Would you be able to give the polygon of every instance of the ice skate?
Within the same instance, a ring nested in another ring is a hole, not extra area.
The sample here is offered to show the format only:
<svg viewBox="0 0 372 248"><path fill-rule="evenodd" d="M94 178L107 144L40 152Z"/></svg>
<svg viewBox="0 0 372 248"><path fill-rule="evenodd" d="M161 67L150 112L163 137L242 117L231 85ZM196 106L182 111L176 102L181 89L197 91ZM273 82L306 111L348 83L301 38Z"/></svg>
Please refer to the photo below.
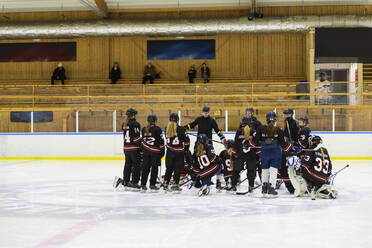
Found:
<svg viewBox="0 0 372 248"><path fill-rule="evenodd" d="M119 177L115 176L114 180L113 185L114 188L118 188L119 185L123 183L123 180Z"/></svg>
<svg viewBox="0 0 372 248"><path fill-rule="evenodd" d="M160 188L155 185L150 185L150 192L153 193L158 193Z"/></svg>
<svg viewBox="0 0 372 248"><path fill-rule="evenodd" d="M140 191L143 193L147 192L147 187L145 185L141 185L143 186L140 186Z"/></svg>
<svg viewBox="0 0 372 248"><path fill-rule="evenodd" d="M178 186L180 185L173 185L171 188L171 190L172 192L178 194L176 193L181 193L182 189Z"/></svg>
<svg viewBox="0 0 372 248"><path fill-rule="evenodd" d="M200 196L208 195L210 193L210 189L209 186L205 185L199 190L198 194L200 198Z"/></svg>
<svg viewBox="0 0 372 248"><path fill-rule="evenodd" d="M278 194L274 187L272 187L272 186L269 182L267 190L268 197L274 198L272 197L277 197Z"/></svg>
<svg viewBox="0 0 372 248"><path fill-rule="evenodd" d="M218 181L217 179L216 184L216 190L217 192L221 192L223 188L219 179Z"/></svg>
<svg viewBox="0 0 372 248"><path fill-rule="evenodd" d="M261 192L264 197L267 195L268 191L268 183L266 182L264 183L263 183L262 187L262 191Z"/></svg>
<svg viewBox="0 0 372 248"><path fill-rule="evenodd" d="M132 191L136 191L137 192L141 190L141 186L137 184L133 183L129 183L129 186Z"/></svg>
<svg viewBox="0 0 372 248"><path fill-rule="evenodd" d="M226 190L229 191L227 192L234 194L237 192L237 188L235 184L234 186L232 186Z"/></svg>

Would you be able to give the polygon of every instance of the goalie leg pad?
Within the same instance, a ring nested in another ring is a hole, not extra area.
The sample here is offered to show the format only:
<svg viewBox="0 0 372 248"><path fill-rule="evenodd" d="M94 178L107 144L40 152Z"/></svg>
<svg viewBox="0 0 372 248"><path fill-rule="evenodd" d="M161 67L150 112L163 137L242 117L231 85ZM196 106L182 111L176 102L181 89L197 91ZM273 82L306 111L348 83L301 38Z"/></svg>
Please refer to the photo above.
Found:
<svg viewBox="0 0 372 248"><path fill-rule="evenodd" d="M336 199L338 195L338 191L335 186L331 185L323 184L322 187L321 187L316 191L315 196L315 197L323 199Z"/></svg>
<svg viewBox="0 0 372 248"><path fill-rule="evenodd" d="M294 188L295 188L294 195L296 197L302 197L307 191L307 183L305 179L300 176L296 175L296 174L295 170L293 166L289 167L288 166L288 171L289 177Z"/></svg>

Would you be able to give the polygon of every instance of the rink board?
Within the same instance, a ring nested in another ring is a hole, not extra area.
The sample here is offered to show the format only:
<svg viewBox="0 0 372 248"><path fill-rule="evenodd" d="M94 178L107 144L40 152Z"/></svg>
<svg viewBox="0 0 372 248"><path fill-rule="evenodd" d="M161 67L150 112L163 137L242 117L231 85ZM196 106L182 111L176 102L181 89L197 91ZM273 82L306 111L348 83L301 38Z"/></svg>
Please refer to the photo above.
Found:
<svg viewBox="0 0 372 248"><path fill-rule="evenodd" d="M32 159L59 160L124 160L122 148L122 133L9 133L2 133L0 136L0 159L6 160L23 159L27 160ZM325 145L334 160L372 160L372 132L313 132L313 134L320 135L323 139ZM226 139L234 139L235 133L233 132L225 132ZM218 154L224 147L220 144L215 142L214 146ZM195 141L195 136L190 135L191 141L191 149L193 149L193 145ZM219 140L218 136L214 134L214 140Z"/></svg>

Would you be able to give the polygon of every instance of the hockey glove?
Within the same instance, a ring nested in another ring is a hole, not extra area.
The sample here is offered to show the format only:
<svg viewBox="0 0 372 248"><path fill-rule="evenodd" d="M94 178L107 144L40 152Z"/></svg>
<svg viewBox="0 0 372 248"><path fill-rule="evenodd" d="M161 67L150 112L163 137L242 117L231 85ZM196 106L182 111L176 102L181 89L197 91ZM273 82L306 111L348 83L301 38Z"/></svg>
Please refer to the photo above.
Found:
<svg viewBox="0 0 372 248"><path fill-rule="evenodd" d="M226 146L226 142L227 142L226 138L222 135L221 134L220 139L224 146Z"/></svg>
<svg viewBox="0 0 372 248"><path fill-rule="evenodd" d="M293 166L297 171L301 166L301 159L296 156L292 156L287 158L287 162L286 163L288 167Z"/></svg>
<svg viewBox="0 0 372 248"><path fill-rule="evenodd" d="M302 148L298 146L293 146L292 151L294 154L298 154L302 152Z"/></svg>

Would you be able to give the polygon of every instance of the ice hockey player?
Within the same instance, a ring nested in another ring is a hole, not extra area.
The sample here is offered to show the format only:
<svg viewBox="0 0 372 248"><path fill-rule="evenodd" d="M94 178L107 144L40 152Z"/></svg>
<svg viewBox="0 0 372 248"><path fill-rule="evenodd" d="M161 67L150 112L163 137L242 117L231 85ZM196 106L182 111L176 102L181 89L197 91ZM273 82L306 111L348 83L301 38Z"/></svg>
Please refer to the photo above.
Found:
<svg viewBox="0 0 372 248"><path fill-rule="evenodd" d="M290 143L294 144L296 143L298 139L299 129L298 125L296 121L293 117L294 113L293 109L287 109L283 111L283 112L285 120L284 121L284 136L288 139ZM289 192L289 193L293 194L294 192L294 188L291 182L290 181L288 173L288 167L286 164L286 159L289 154L285 153L282 153L281 168L279 171L280 177L283 180L286 187Z"/></svg>
<svg viewBox="0 0 372 248"><path fill-rule="evenodd" d="M258 128L256 132L256 135L250 138L250 145L255 147L256 146L261 146L261 153L260 157L262 169L262 180L263 184L262 189L262 195L275 196L278 194L274 187L276 183L278 169L280 169L281 165L281 161L282 151L287 152L291 150L296 154L300 152L300 148L292 145L291 143L285 141L284 134L283 130L276 126L277 117L274 112L267 112L266 119L267 125L263 125Z"/></svg>
<svg viewBox="0 0 372 248"><path fill-rule="evenodd" d="M169 122L166 129L166 145L167 149L166 158L166 170L164 180L164 190L168 190L169 184L172 175L173 173L173 177L174 185L171 186L170 190L174 192L180 192L181 190L179 186L180 176L181 172L184 167L185 151L189 151L190 141L188 136L184 127L178 125L179 118L176 113L171 113L169 118Z"/></svg>
<svg viewBox="0 0 372 248"><path fill-rule="evenodd" d="M216 188L217 190L221 190L222 189L221 180L222 175L223 175L226 187L225 188L227 189L231 187L231 180L233 168L232 156L234 141L230 139L226 141L226 149L220 152L219 156L221 164L221 167L220 174L217 174L216 184Z"/></svg>
<svg viewBox="0 0 372 248"><path fill-rule="evenodd" d="M206 134L199 134L197 140L197 144L194 150L193 160L194 162L192 166L192 170L201 181L202 187L199 192L199 196L204 195L208 195L210 190L209 186L212 185L211 179L218 171L220 167L220 162L218 157L215 153L213 146L209 144L209 139Z"/></svg>
<svg viewBox="0 0 372 248"><path fill-rule="evenodd" d="M246 165L247 172L247 176L249 187L248 191L252 192L254 185L254 179L255 181L257 167L256 154L254 148L250 146L249 141L254 131L250 129L249 124L249 117L244 117L240 126L242 126L236 131L233 149L233 160L234 168L233 166L232 185L229 191L236 192L237 190L237 186L240 175L240 172L244 169L244 165Z"/></svg>
<svg viewBox="0 0 372 248"><path fill-rule="evenodd" d="M308 126L309 121L307 116L302 116L298 119L299 121L299 128L300 126L298 137L298 142L297 140L298 145L305 149L309 148L309 142L308 142L311 135L311 131L309 127Z"/></svg>
<svg viewBox="0 0 372 248"><path fill-rule="evenodd" d="M290 157L287 162L290 167L289 171L291 179L295 188L294 197L300 197L309 192L313 198L335 199L338 193L337 189L332 185L328 185L328 180L332 172L332 164L327 149L322 146L322 139L318 136L311 136L309 140L309 150L304 151L302 160L297 157Z"/></svg>
<svg viewBox="0 0 372 248"><path fill-rule="evenodd" d="M262 125L254 115L254 109L252 108L248 108L246 109L246 113L245 117L248 117L250 120L250 124L252 125L251 128L256 128L261 125Z"/></svg>
<svg viewBox="0 0 372 248"><path fill-rule="evenodd" d="M217 134L222 142L225 144L226 140L226 139L219 128L215 119L210 116L210 109L208 106L204 106L202 110L202 115L198 117L192 122L184 126L188 130L192 129L196 126L198 126L198 131L197 135L204 134L208 137L210 144L213 145L212 142L212 130L214 130Z"/></svg>
<svg viewBox="0 0 372 248"><path fill-rule="evenodd" d="M148 176L151 169L150 184L150 188L154 193L160 189L156 185L158 173L158 168L161 164L161 159L164 155L164 141L161 128L156 125L157 119L156 115L150 114L147 118L148 125L142 129L142 138L143 160L143 164L141 182L141 189L144 193L147 189L146 184L147 184Z"/></svg>
<svg viewBox="0 0 372 248"><path fill-rule="evenodd" d="M116 177L114 181L114 187L117 188L121 183L125 188L129 188L134 190L138 190L141 188L138 184L140 177L140 163L141 155L140 157L141 135L141 126L136 120L137 110L131 108L126 111L126 116L122 126L124 142L123 146L125 158L125 164L123 172L123 179Z"/></svg>

